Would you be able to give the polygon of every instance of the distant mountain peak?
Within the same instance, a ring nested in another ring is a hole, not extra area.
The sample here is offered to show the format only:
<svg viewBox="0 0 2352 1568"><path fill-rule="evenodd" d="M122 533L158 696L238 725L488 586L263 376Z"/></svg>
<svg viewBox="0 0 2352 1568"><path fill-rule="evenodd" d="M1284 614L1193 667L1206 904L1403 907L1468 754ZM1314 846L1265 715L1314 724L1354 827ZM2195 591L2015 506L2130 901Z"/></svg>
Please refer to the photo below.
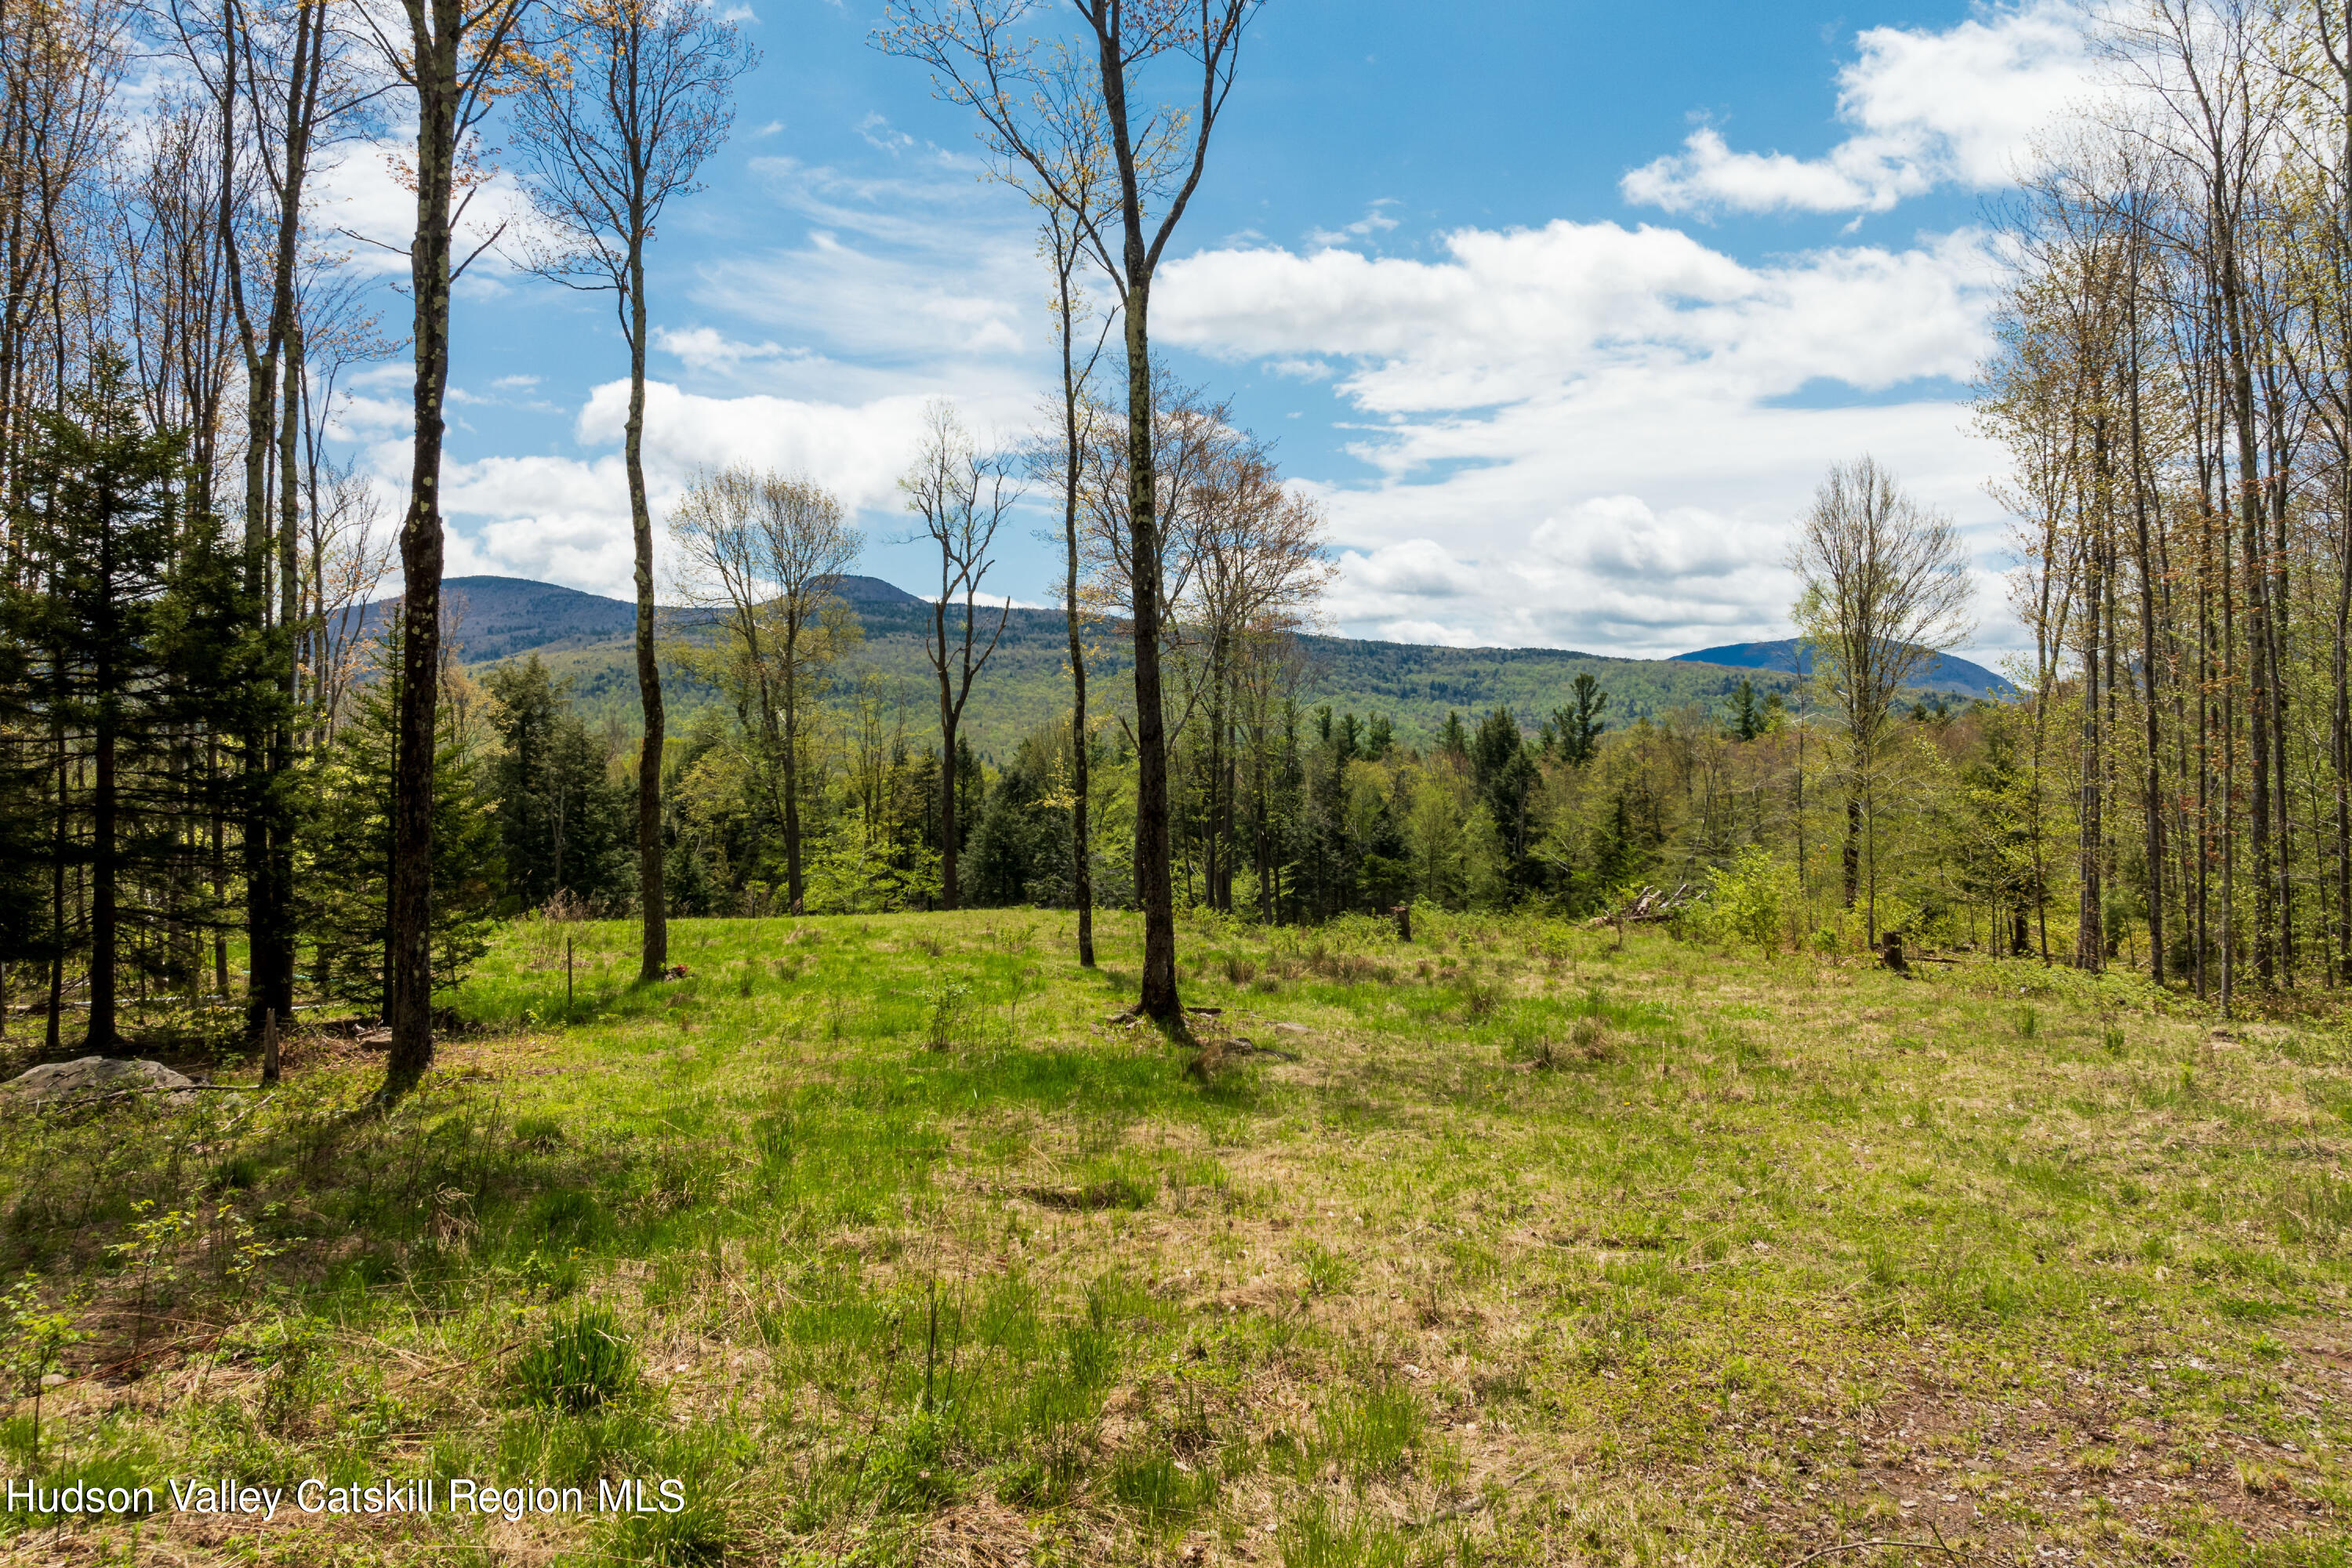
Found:
<svg viewBox="0 0 2352 1568"><path fill-rule="evenodd" d="M836 579L835 591L841 599L855 603L914 604L928 602L882 579L868 575L845 574Z"/></svg>
<svg viewBox="0 0 2352 1568"><path fill-rule="evenodd" d="M1673 657L1677 661L1809 675L1812 656L1801 638L1781 639L1718 646ZM2014 698L2018 693L2013 684L1995 672L1971 661L1948 655L1933 654L1924 672L1910 684L1921 689L1955 692L1972 697Z"/></svg>

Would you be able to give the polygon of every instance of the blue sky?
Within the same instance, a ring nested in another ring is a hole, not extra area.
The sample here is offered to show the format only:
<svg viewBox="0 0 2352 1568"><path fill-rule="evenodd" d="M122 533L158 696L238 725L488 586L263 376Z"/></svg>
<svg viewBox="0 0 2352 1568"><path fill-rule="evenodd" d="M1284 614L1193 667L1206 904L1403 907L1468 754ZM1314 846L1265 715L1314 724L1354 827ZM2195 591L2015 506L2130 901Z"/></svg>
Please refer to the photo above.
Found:
<svg viewBox="0 0 2352 1568"><path fill-rule="evenodd" d="M1870 450L1968 525L1984 572L1978 649L1994 654L2018 640L2000 597L2005 522L1983 489L2000 456L1970 435L1962 398L2000 274L1986 226L2031 136L2083 88L2077 16L2063 4L1675 5L1268 0L1156 308L1156 334L1178 368L1277 443L1290 480L1324 502L1340 568L1325 616L1345 634L1654 655L1785 632L1787 528L1827 463ZM1017 437L1052 383L1045 278L1023 199L987 177L968 113L936 101L922 70L869 47L880 6L862 0L754 0L762 65L740 83L736 132L698 195L673 209L656 250L653 461L656 492L672 496L698 465L740 459L810 472L845 495L869 534L865 568L919 591L925 576L893 493L926 399L951 397L976 428ZM624 594L629 550L617 453L625 359L608 304L505 271L491 258L465 288L456 329L451 572L497 571ZM361 371L344 426L387 481L404 472L404 365ZM394 233L401 202L365 154L337 176L333 223ZM1030 603L1047 599L1054 552L1023 532L990 584Z"/></svg>

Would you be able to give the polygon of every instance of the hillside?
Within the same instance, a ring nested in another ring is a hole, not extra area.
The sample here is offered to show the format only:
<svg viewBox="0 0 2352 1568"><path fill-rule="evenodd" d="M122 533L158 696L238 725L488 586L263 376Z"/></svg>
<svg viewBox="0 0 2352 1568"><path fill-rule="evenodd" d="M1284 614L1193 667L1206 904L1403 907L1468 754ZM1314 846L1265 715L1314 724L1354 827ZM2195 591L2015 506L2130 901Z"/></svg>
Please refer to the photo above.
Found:
<svg viewBox="0 0 2352 1568"><path fill-rule="evenodd" d="M1301 700L1390 717L1404 740L1424 742L1440 731L1449 710L1472 716L1506 704L1531 728L1562 702L1577 674L1591 671L1610 694L1608 719L1615 726L1690 703L1719 709L1744 677L1768 691L1790 686L1794 643L1747 644L1666 659L1634 659L1544 648L1459 648L1315 636L1302 639L1310 658ZM467 666L478 669L535 651L604 724L621 732L635 726L634 609L627 602L504 576L449 579L444 589L457 613L453 636ZM1067 700L1066 632L1058 609L1013 609L992 662L974 686L965 728L982 754L993 754L1063 712ZM836 692L873 677L913 730L927 731L934 721L936 689L924 649L929 604L878 578L845 578L844 591L866 628L866 643L838 671ZM1106 623L1088 638L1090 685L1098 711L1128 710L1129 660L1120 626ZM1944 658L1929 688L1963 699L2009 693L2008 683L1966 660ZM691 710L719 694L666 664L665 683L677 731ZM705 618L697 611L665 608L665 633L693 637Z"/></svg>
<svg viewBox="0 0 2352 1568"><path fill-rule="evenodd" d="M1677 660L1759 670L1810 674L1812 661L1811 650L1797 638L1720 646L1674 657ZM1985 697L2009 699L2017 696L2017 688L2000 675L1974 662L1948 655L1931 654L1926 678L1916 684L1923 690L1971 700Z"/></svg>

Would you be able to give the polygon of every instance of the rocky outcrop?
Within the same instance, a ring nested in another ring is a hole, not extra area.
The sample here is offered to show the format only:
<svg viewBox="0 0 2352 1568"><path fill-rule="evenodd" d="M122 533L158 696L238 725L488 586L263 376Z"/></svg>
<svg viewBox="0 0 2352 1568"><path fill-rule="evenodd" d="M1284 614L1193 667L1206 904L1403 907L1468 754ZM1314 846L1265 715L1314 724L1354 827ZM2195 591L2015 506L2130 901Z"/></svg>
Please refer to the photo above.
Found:
<svg viewBox="0 0 2352 1568"><path fill-rule="evenodd" d="M41 1065L0 1086L0 1095L16 1102L47 1102L92 1094L145 1090L162 1092L184 1091L196 1087L197 1081L152 1060L109 1058L94 1055L72 1060Z"/></svg>

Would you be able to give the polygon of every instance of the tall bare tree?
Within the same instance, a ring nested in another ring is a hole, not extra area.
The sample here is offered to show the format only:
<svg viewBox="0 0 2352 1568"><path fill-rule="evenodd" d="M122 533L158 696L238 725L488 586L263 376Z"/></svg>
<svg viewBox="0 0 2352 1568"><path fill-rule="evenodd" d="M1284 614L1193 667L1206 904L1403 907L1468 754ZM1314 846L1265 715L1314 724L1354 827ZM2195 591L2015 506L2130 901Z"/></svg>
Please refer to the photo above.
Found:
<svg viewBox="0 0 2352 1568"><path fill-rule="evenodd" d="M1832 466L1801 525L1789 562L1801 590L1794 616L1816 647L1816 665L1835 695L1843 722L1848 771L1845 894L1853 907L1864 848L1874 848L1875 816L1896 693L1969 632L1972 586L1958 534L1949 520L1914 502L1872 458ZM1874 858L1866 902L1867 934L1874 945L1877 940Z"/></svg>
<svg viewBox="0 0 2352 1568"><path fill-rule="evenodd" d="M1092 968L1095 963L1090 805L1091 746L1081 589L1084 552L1081 536L1081 495L1087 452L1102 405L1087 394L1115 318L1106 315L1082 353L1087 303L1078 275L1087 259L1084 222L1045 192L1035 196L1045 212L1039 240L1055 279L1052 308L1061 376L1055 432L1033 451L1033 473L1059 486L1062 502L1063 589L1072 684L1072 860L1076 946L1080 965ZM1061 185L1069 200L1098 202L1105 189L1102 154L1088 120L1073 121L1073 142L1063 150L1070 170Z"/></svg>
<svg viewBox="0 0 2352 1568"><path fill-rule="evenodd" d="M845 525L839 500L812 480L769 474L759 483L754 518L761 547L760 570L774 591L765 608L773 627L781 695L781 764L788 907L794 915L803 912L801 747L813 675L837 658L854 633L836 591L841 574L856 559L863 544L858 531Z"/></svg>
<svg viewBox="0 0 2352 1568"><path fill-rule="evenodd" d="M217 7L174 4L169 13L180 48L213 99L220 165L216 186L227 294L245 371L244 589L257 608L276 700L256 710L245 746L244 861L248 951L246 1033L257 1041L270 1015L289 1018L294 999L293 858L294 751L303 599L299 522L302 487L296 479L304 368L299 300L310 184L319 151L364 91L345 60L344 35L324 0L277 5L220 0Z"/></svg>
<svg viewBox="0 0 2352 1568"><path fill-rule="evenodd" d="M993 542L1022 493L1013 461L980 448L946 402L934 402L927 411L925 438L916 461L900 481L908 510L919 521L916 537L928 538L940 552L940 576L926 647L936 677L941 740L941 892L943 907L954 909L959 903L958 732L973 682L992 658L1009 618L1009 595L982 641L979 597L984 577L994 564Z"/></svg>
<svg viewBox="0 0 2352 1568"><path fill-rule="evenodd" d="M517 45L532 0L401 0L400 26L361 8L389 69L414 92L418 118L413 170L416 218L410 251L414 431L409 500L399 535L404 583L394 844L389 915L391 1043L383 1096L388 1100L411 1089L433 1061L430 913L436 706L440 686L441 596L444 543L440 486L449 362L451 291L481 247L461 260L454 255L458 219L483 176L470 159L471 136L491 107L495 90L522 65Z"/></svg>
<svg viewBox="0 0 2352 1568"><path fill-rule="evenodd" d="M642 919L640 978L656 978L667 960L660 793L666 724L656 652L652 524L643 463L648 313L646 251L669 200L696 191L699 167L723 142L731 123L731 83L759 58L734 23L714 16L702 0L554 0L545 68L533 74L517 106L530 195L552 240L530 258L534 270L572 285L613 293L630 361L630 395L624 443L635 552L636 669L644 729L638 768L637 829ZM799 903L797 836L792 833L794 904Z"/></svg>
<svg viewBox="0 0 2352 1568"><path fill-rule="evenodd" d="M1272 643L1289 639L1308 617L1334 571L1324 549L1323 516L1318 504L1284 489L1265 443L1236 434L1223 443L1188 508L1189 592L1178 610L1173 627L1192 692L1186 708L1205 721L1209 831L1204 871L1212 907L1232 912L1238 755L1236 743L1244 670Z"/></svg>
<svg viewBox="0 0 2352 1568"><path fill-rule="evenodd" d="M1138 893L1146 928L1139 1012L1160 1020L1180 1021L1170 820L1169 741L1160 663L1160 562L1149 308L1157 270L1205 171L1208 150L1236 79L1241 42L1260 0L1071 0L1095 68L1087 95L1075 100L1053 91L1053 45L1021 31L1035 0L915 0L890 8L878 40L885 48L927 64L941 94L977 111L996 153L1021 165L1080 226L1116 292L1124 331L1133 599L1138 758ZM1068 184L1060 150L1070 144L1069 119L1078 113L1098 116L1110 153L1116 195L1098 220ZM1163 71L1182 84L1180 103L1152 109L1139 100Z"/></svg>

